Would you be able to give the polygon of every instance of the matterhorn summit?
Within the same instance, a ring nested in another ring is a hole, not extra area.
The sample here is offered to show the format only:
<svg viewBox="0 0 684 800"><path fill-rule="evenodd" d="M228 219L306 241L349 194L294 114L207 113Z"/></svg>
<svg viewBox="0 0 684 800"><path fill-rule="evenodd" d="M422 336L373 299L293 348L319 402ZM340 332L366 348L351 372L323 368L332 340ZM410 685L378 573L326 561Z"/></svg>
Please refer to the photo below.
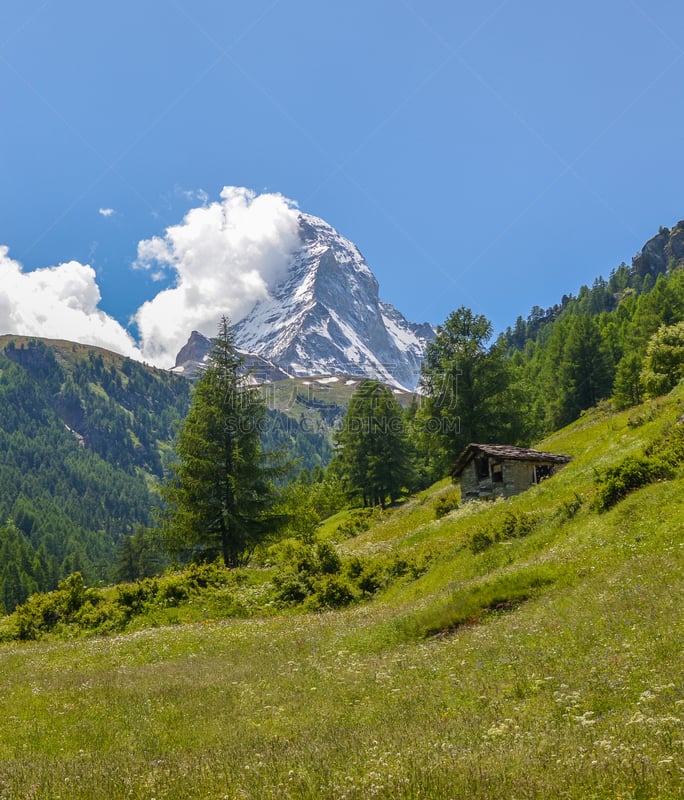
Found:
<svg viewBox="0 0 684 800"><path fill-rule="evenodd" d="M410 324L394 307L379 300L378 282L357 247L324 221L303 212L299 217L300 246L294 253L285 278L272 289L270 297L260 301L234 327L236 345L242 350L266 360L292 376L331 374L371 377L392 385L411 390L417 386L426 343L434 337L434 329L428 324Z"/></svg>

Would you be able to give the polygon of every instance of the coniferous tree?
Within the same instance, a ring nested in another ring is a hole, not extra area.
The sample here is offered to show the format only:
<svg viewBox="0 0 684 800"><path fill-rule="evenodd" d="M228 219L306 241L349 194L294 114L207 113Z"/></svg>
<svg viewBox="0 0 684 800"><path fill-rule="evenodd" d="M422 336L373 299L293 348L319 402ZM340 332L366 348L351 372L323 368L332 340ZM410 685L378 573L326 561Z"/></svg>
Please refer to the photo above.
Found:
<svg viewBox="0 0 684 800"><path fill-rule="evenodd" d="M641 382L641 371L643 359L639 352L630 351L624 355L617 366L614 387L613 398L618 408L625 408L642 402L643 388Z"/></svg>
<svg viewBox="0 0 684 800"><path fill-rule="evenodd" d="M0 580L0 586L1 590L0 599L0 608L4 609L6 613L11 613L17 606L25 601L29 593L16 562L11 562L4 567Z"/></svg>
<svg viewBox="0 0 684 800"><path fill-rule="evenodd" d="M206 365L196 385L190 410L179 436L177 451L178 460L173 469L173 477L162 490L168 505L164 529L170 546L178 555L184 552L196 560L211 560L221 556L226 566L236 566L243 562L253 548L273 527L276 518L271 513L274 496L272 480L277 471L262 451L261 442L265 417L265 406L258 389L249 384L243 369L243 358L237 353L228 319L223 317Z"/></svg>
<svg viewBox="0 0 684 800"><path fill-rule="evenodd" d="M124 537L119 543L114 578L118 582L126 582L161 574L168 563L158 531L139 526L133 533Z"/></svg>
<svg viewBox="0 0 684 800"><path fill-rule="evenodd" d="M336 435L336 442L339 449L339 468L352 496L361 496L365 505L379 505L383 508L388 498L392 503L399 497L403 489L411 484L413 473L410 455L410 446L404 423L402 410L396 398L388 387L374 380L364 380L356 390L350 402L341 428Z"/></svg>
<svg viewBox="0 0 684 800"><path fill-rule="evenodd" d="M684 321L668 326L662 326L649 340L640 377L644 389L649 396L655 396L667 393L684 377Z"/></svg>
<svg viewBox="0 0 684 800"><path fill-rule="evenodd" d="M575 419L581 411L595 405L600 400L610 396L614 375L614 370L608 349L602 339L595 320L587 314L571 317L557 373L557 378L561 395L561 401L558 418L554 421L556 426L562 426Z"/></svg>
<svg viewBox="0 0 684 800"><path fill-rule="evenodd" d="M520 398L514 398L511 389L511 377L505 355L505 344L502 338L490 346L493 330L491 322L482 315L474 314L469 308L461 307L450 315L427 348L421 376L421 388L424 394L424 402L418 415L418 423L424 434L424 448L431 451L435 476L446 473L464 446L471 442L493 442L511 443L520 438Z"/></svg>

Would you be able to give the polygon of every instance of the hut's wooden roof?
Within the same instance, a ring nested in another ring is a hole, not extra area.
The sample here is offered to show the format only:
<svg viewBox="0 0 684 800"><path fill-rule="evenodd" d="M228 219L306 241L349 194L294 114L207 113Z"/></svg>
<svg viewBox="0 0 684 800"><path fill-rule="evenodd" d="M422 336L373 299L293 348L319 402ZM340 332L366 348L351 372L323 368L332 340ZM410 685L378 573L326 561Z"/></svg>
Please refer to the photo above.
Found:
<svg viewBox="0 0 684 800"><path fill-rule="evenodd" d="M539 451L534 449L505 445L471 443L460 454L451 473L453 477L459 477L471 459L479 454L487 455L500 460L509 460L532 461L536 463L546 463L563 464L567 463L572 459L568 455Z"/></svg>

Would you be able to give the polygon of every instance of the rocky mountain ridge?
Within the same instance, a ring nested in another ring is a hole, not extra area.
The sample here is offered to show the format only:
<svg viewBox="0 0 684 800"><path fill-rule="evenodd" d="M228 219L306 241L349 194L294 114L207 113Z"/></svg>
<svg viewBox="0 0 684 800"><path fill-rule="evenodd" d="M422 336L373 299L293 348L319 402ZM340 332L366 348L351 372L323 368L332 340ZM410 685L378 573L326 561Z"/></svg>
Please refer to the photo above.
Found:
<svg viewBox="0 0 684 800"><path fill-rule="evenodd" d="M684 260L684 219L670 229L662 226L657 234L647 241L640 252L633 258L632 265L637 274L642 276L649 274L655 277L659 274L665 273L669 266L681 264Z"/></svg>
<svg viewBox="0 0 684 800"><path fill-rule="evenodd" d="M211 339L196 330L191 333L187 342L179 352L171 372L192 379L202 367L211 348ZM291 375L268 360L254 354L236 348L238 352L245 360L245 369L255 383L273 382L290 378Z"/></svg>

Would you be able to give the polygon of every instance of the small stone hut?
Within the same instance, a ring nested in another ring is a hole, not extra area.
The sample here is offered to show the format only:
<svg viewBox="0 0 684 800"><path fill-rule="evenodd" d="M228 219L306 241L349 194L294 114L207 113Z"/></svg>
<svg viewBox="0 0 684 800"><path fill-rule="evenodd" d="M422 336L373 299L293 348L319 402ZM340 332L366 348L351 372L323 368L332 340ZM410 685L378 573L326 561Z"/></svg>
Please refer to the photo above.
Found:
<svg viewBox="0 0 684 800"><path fill-rule="evenodd" d="M552 475L571 460L570 456L507 445L483 444L470 443L461 453L451 473L454 479L460 478L462 502L475 499L493 499L499 497L506 498L520 493Z"/></svg>

